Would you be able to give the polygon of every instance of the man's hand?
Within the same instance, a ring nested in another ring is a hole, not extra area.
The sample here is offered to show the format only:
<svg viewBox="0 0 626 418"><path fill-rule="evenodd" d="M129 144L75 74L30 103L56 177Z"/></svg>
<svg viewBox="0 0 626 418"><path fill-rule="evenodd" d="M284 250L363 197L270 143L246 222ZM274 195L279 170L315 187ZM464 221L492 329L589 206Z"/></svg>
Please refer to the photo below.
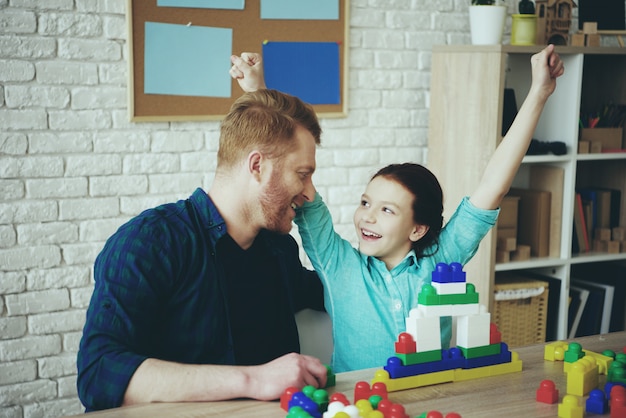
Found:
<svg viewBox="0 0 626 418"><path fill-rule="evenodd" d="M245 52L239 57L235 55L231 56L231 61L232 65L229 71L231 77L237 80L241 88L246 92L252 92L266 88L264 78L262 58L260 54Z"/></svg>
<svg viewBox="0 0 626 418"><path fill-rule="evenodd" d="M257 366L251 366L247 371L248 379L247 385L250 391L248 395L251 398L261 400L274 400L280 398L286 388L291 387L301 388L308 385L320 388L326 386L327 371L326 366L319 360L313 357L294 353L290 353L276 359L268 363Z"/></svg>

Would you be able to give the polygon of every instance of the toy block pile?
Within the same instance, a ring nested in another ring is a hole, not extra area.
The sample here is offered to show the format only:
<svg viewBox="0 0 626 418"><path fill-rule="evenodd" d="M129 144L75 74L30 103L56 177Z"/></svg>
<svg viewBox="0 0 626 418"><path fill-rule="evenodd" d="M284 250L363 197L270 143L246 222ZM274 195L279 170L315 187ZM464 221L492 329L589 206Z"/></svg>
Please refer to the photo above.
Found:
<svg viewBox="0 0 626 418"><path fill-rule="evenodd" d="M325 389L317 389L312 386L306 386L300 390L292 387L285 390L280 400L281 408L288 412L286 418L410 418L406 413L403 406L392 402L388 399L386 386L380 383L370 386L369 382L361 381L356 383L354 390L354 403L351 405L344 393L335 393L329 396Z"/></svg>
<svg viewBox="0 0 626 418"><path fill-rule="evenodd" d="M569 343L558 341L546 345L544 349L544 359L550 361L564 361L564 371L567 375L567 382L566 393L558 407L558 416L564 418L572 418L583 417L585 412L597 414L605 414L609 412L611 418L620 418L626 417L626 346L623 353L616 353L608 349L600 354L588 350L584 350L580 344L576 342ZM551 402L546 402L546 395L537 390L537 401L549 403L558 403L558 389L556 393L556 400L551 396ZM600 387L600 375L607 375L603 391ZM588 395L587 399L582 406L581 398Z"/></svg>
<svg viewBox="0 0 626 418"><path fill-rule="evenodd" d="M395 345L395 356L389 358L383 369L376 371L372 383L384 383L390 392L440 383L466 380L521 371L522 363L515 352L510 352L506 343L502 342L497 326L491 322L491 318L484 305L479 304L479 296L474 286L466 281L466 275L460 263L439 263L432 273L432 283L424 285L418 297L418 306L411 310L406 320L406 331L400 334ZM448 350L441 348L440 316L457 316L457 346Z"/></svg>

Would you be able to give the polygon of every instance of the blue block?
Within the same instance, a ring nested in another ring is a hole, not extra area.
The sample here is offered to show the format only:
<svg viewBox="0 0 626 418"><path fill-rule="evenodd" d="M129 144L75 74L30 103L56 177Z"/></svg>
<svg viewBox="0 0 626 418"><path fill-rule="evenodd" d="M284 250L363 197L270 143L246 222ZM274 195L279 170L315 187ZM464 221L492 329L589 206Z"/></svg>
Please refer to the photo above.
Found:
<svg viewBox="0 0 626 418"><path fill-rule="evenodd" d="M586 413L602 414L606 414L608 411L608 402L605 395L603 391L599 389L594 389L590 392L589 397L586 401Z"/></svg>
<svg viewBox="0 0 626 418"><path fill-rule="evenodd" d="M299 406L314 418L322 418L322 414L319 410L318 404L302 392L297 392L293 394L291 399L288 404L288 409L291 409L292 407Z"/></svg>
<svg viewBox="0 0 626 418"><path fill-rule="evenodd" d="M456 348L452 348L449 350L442 350L442 360L438 361L429 362L410 365L403 365L401 360L397 357L390 357L384 369L388 372L391 379L413 376L430 373L456 369L462 367L465 361L461 351Z"/></svg>
<svg viewBox="0 0 626 418"><path fill-rule="evenodd" d="M463 266L459 262L454 262L449 265L445 263L437 263L435 270L432 271L431 278L431 282L445 283L466 282L466 274L463 270Z"/></svg>

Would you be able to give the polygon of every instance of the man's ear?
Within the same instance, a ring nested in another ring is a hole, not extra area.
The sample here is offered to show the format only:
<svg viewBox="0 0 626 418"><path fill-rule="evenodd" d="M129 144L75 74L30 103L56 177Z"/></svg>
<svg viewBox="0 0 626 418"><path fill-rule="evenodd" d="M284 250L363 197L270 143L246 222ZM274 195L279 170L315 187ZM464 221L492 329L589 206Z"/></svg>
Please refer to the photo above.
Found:
<svg viewBox="0 0 626 418"><path fill-rule="evenodd" d="M254 177L257 182L261 182L261 177L263 159L263 155L258 150L254 150L248 155L247 162L247 167L250 174Z"/></svg>
<svg viewBox="0 0 626 418"><path fill-rule="evenodd" d="M416 224L409 237L409 238L412 242L416 242L418 241L428 232L429 228L427 225Z"/></svg>

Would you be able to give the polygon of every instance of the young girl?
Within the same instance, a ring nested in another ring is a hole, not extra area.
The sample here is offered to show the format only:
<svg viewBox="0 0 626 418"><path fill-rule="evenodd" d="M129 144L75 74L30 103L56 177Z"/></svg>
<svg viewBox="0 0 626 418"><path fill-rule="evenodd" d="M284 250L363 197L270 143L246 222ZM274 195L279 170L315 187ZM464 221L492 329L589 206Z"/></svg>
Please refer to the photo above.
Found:
<svg viewBox="0 0 626 418"><path fill-rule="evenodd" d="M532 73L531 88L511 127L489 161L479 185L472 195L464 198L449 221L443 226L443 194L437 179L429 170L417 163L394 164L381 169L369 182L354 215L354 221L359 243L358 250L335 232L330 213L319 194L298 208L295 220L306 252L325 287L325 306L332 320L334 344L332 365L335 372L383 366L394 353L394 343L401 332L405 331L405 319L416 305L420 288L431 280L431 274L438 262L466 264L475 253L481 240L496 222L502 197L507 193L529 145L545 103L556 87L556 78L563 74L563 65L552 44L531 57ZM232 76L246 82L248 86L262 86L261 58L252 54L243 58L233 57ZM442 347L448 347L451 335L451 319L442 317ZM260 82L250 82L259 76Z"/></svg>

